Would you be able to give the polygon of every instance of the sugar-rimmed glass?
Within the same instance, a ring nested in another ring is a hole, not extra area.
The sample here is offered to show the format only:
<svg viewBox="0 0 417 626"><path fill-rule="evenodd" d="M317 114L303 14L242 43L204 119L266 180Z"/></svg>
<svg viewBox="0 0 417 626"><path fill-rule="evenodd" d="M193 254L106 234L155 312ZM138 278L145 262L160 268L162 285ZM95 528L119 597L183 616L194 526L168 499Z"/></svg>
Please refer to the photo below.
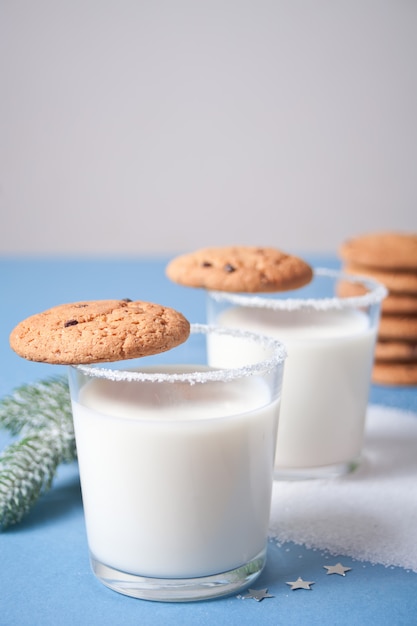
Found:
<svg viewBox="0 0 417 626"><path fill-rule="evenodd" d="M285 367L275 466L275 478L305 478L337 476L351 471L357 467L361 459L366 411L370 387L374 350L382 300L387 293L385 287L373 280L325 268L316 268L310 285L290 293L253 295L209 291L207 295L207 319L209 323L259 332L280 339L287 347L288 357ZM358 295L342 297L346 287L358 291Z"/></svg>
<svg viewBox="0 0 417 626"><path fill-rule="evenodd" d="M116 591L139 598L163 601L188 601L231 594L249 585L259 576L265 564L275 448L285 351L280 342L248 332L222 329L194 323L189 340L165 354L143 359L105 364L70 366L69 378L87 534L92 568L99 580ZM241 358L230 368L228 352L210 366L208 354L214 342L216 346L226 341L228 348L256 346L260 358L248 363L243 350Z"/></svg>

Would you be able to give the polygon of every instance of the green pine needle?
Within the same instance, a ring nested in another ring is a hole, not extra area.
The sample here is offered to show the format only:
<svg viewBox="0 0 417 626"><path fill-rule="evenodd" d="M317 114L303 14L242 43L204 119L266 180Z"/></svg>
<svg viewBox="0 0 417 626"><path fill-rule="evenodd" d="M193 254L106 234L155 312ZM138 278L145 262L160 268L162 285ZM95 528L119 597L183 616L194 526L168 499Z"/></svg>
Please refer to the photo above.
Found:
<svg viewBox="0 0 417 626"><path fill-rule="evenodd" d="M65 378L52 378L35 384L23 385L15 389L13 393L0 401L0 426L9 430L12 434L16 434L28 426L36 428L48 427L53 423L59 424L63 421L72 421L70 400L68 384Z"/></svg>
<svg viewBox="0 0 417 626"><path fill-rule="evenodd" d="M60 378L40 382L33 385L24 385L15 390L13 394L0 401L0 428L6 428L14 435L20 435L19 439L7 446L0 455L0 530L19 522L29 511L41 495L50 489L58 467L63 462L70 462L76 458L76 451L68 384L66 379Z"/></svg>

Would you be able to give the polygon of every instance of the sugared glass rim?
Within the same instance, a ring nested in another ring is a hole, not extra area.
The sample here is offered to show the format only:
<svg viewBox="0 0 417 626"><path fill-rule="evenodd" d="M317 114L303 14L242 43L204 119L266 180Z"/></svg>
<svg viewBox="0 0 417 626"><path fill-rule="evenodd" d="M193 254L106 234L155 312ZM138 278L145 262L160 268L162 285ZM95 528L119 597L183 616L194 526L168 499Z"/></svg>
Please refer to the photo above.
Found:
<svg viewBox="0 0 417 626"><path fill-rule="evenodd" d="M273 293L267 297L256 294L233 293L222 291L209 291L210 298L218 302L226 302L244 306L285 311L312 310L319 311L348 309L371 306L380 303L389 293L384 285L368 277L347 274L340 271L327 268L314 268L313 272L314 276L336 278L363 285L370 290L365 294L359 296L337 297L297 298L291 297L273 298Z"/></svg>
<svg viewBox="0 0 417 626"><path fill-rule="evenodd" d="M212 382L225 382L255 375L267 373L273 370L284 362L287 355L285 347L280 341L268 336L238 329L231 329L205 324L194 324L189 325L191 334L219 334L255 342L272 351L272 356L264 360L243 367L207 370L208 371L194 371L183 373L170 373L154 371L153 372L137 371L126 369L116 369L100 364L79 364L70 366L85 375L96 378L108 379L113 381L169 383L183 382L190 384ZM158 366L152 366L154 370Z"/></svg>

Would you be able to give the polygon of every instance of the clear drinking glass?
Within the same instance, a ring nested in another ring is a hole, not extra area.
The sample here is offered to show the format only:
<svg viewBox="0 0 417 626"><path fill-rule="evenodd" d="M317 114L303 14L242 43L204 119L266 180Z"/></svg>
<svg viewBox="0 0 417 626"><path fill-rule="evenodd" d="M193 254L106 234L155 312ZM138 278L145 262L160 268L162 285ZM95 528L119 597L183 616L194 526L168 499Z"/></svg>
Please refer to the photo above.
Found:
<svg viewBox="0 0 417 626"><path fill-rule="evenodd" d="M261 333L280 339L287 349L288 357L285 365L275 465L275 478L303 478L337 476L357 468L362 453L365 418L370 387L374 350L380 314L381 302L386 294L386 288L372 280L343 274L335 270L317 268L311 283L304 288L288 293L260 295L207 292L207 321L224 327L239 328Z"/></svg>
<svg viewBox="0 0 417 626"><path fill-rule="evenodd" d="M68 369L85 518L92 570L101 582L118 592L143 599L166 601L198 600L233 593L251 584L263 569L265 562L280 396L285 350L278 341L239 331L212 328L205 325L192 325L190 338L182 345L159 356L106 364L72 366ZM218 348L227 343L227 348L212 365L207 354L214 346ZM259 357L248 365L246 354L254 345ZM229 349L235 354L234 365L230 368Z"/></svg>

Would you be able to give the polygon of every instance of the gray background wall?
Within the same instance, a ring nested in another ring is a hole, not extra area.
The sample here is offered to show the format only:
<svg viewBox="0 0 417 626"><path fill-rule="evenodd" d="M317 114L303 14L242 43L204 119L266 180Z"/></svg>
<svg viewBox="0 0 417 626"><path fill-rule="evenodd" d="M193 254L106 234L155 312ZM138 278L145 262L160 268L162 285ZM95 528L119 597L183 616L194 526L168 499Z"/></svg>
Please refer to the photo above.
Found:
<svg viewBox="0 0 417 626"><path fill-rule="evenodd" d="M290 251L333 252L344 238L373 229L417 230L417 2L413 0L85 0L0 0L0 207L1 213L0 254L165 254L203 246L236 243L276 245Z"/></svg>

